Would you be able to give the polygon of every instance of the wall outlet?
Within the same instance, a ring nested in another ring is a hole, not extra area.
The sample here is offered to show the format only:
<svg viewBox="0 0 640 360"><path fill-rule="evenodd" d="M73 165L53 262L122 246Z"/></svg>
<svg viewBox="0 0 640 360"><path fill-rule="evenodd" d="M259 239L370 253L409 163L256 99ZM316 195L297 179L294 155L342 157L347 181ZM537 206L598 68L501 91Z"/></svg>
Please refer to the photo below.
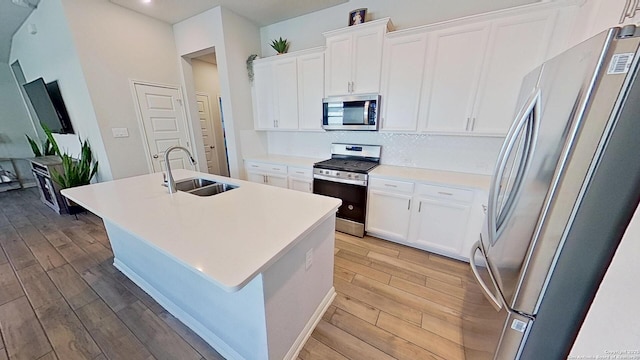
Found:
<svg viewBox="0 0 640 360"><path fill-rule="evenodd" d="M114 138L124 138L129 137L128 129L126 128L112 128L112 133Z"/></svg>
<svg viewBox="0 0 640 360"><path fill-rule="evenodd" d="M312 266L313 260L313 249L311 249L307 251L306 255L305 266L305 270L307 270Z"/></svg>

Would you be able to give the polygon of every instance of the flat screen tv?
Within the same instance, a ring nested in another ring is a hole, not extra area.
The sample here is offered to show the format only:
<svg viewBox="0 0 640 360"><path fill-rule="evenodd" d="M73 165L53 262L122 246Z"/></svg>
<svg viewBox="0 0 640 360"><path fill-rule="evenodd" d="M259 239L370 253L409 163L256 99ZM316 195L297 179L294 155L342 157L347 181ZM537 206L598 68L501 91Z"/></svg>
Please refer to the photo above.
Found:
<svg viewBox="0 0 640 360"><path fill-rule="evenodd" d="M48 127L53 133L70 134L74 134L73 127L60 92L57 80L46 84L42 78L39 78L23 85L26 92L40 122Z"/></svg>

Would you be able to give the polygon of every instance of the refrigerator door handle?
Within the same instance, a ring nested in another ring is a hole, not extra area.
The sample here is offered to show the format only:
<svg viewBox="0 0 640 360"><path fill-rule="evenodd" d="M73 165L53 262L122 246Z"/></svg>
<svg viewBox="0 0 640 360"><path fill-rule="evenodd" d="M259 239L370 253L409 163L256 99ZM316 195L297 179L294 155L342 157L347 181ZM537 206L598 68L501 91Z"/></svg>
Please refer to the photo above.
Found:
<svg viewBox="0 0 640 360"><path fill-rule="evenodd" d="M470 260L470 266L475 277L478 283L481 287L485 296L489 301L496 311L501 311L503 307L503 303L495 295L485 283L483 279L481 278L475 262L475 254L479 249L486 263L487 261L486 256L485 256L479 240L472 246L469 262Z"/></svg>
<svg viewBox="0 0 640 360"><path fill-rule="evenodd" d="M498 196L500 191L499 186L500 181L501 181L511 153L513 151L519 135L528 122L530 115L540 100L540 93L537 88L530 96L524 106L519 112L516 120L511 127L506 137L498 157L498 161L496 165L496 171L491 181L487 215L489 244L492 246L495 244L498 230L497 227L498 210L496 205L498 200ZM522 155L528 157L531 155L526 153Z"/></svg>

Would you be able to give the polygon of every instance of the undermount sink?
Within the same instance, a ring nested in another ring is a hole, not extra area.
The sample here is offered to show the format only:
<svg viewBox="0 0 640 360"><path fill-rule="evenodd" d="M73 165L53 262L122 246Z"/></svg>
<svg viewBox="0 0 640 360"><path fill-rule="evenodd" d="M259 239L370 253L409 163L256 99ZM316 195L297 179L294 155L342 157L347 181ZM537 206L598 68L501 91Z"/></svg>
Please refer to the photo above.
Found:
<svg viewBox="0 0 640 360"><path fill-rule="evenodd" d="M237 188L237 186L224 183L219 183L211 180L200 178L192 178L183 180L176 181L176 190L203 197L215 195L223 192Z"/></svg>

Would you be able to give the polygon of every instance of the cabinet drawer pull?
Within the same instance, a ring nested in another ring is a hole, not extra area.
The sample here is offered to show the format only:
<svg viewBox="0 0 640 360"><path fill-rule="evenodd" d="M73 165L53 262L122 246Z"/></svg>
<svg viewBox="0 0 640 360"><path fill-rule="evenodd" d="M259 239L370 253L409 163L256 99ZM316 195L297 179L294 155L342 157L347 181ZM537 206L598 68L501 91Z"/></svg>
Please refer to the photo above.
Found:
<svg viewBox="0 0 640 360"><path fill-rule="evenodd" d="M252 164L251 167L256 168L260 166Z"/></svg>
<svg viewBox="0 0 640 360"><path fill-rule="evenodd" d="M443 192L439 191L438 194L449 196L453 196L453 193L445 192Z"/></svg>
<svg viewBox="0 0 640 360"><path fill-rule="evenodd" d="M299 174L303 174L305 173L301 171L297 171L295 173Z"/></svg>
<svg viewBox="0 0 640 360"><path fill-rule="evenodd" d="M272 168L272 170L274 170L278 171L281 169L279 168L274 168L276 167Z"/></svg>
<svg viewBox="0 0 640 360"><path fill-rule="evenodd" d="M389 184L385 184L386 188L387 187L397 188L397 185Z"/></svg>

